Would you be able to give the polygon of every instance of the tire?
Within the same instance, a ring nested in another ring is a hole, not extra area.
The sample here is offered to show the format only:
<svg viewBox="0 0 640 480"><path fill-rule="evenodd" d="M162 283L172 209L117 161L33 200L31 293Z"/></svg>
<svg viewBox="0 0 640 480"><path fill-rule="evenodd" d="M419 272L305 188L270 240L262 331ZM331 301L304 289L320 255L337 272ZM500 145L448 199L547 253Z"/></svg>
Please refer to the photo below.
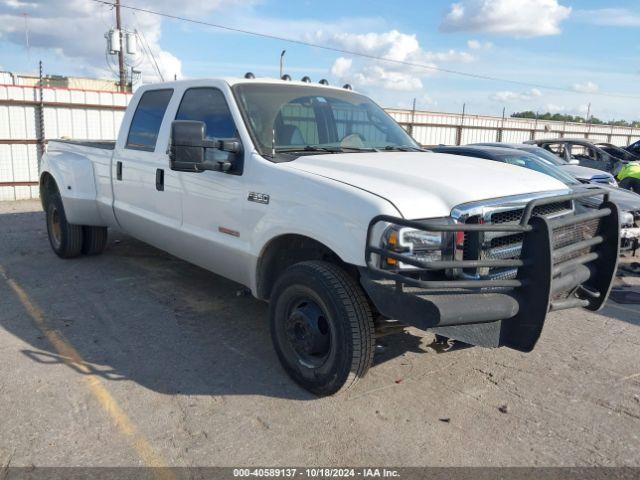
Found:
<svg viewBox="0 0 640 480"><path fill-rule="evenodd" d="M102 253L105 249L108 237L108 231L107 227L89 226L82 226L83 243L82 248L82 253L86 255L97 255Z"/></svg>
<svg viewBox="0 0 640 480"><path fill-rule="evenodd" d="M367 299L360 286L340 268L332 264L319 261L307 261L290 266L276 282L271 296L270 309L270 323L272 340L279 359L289 376L302 387L319 396L331 395L348 389L366 374L373 361L375 339L372 315Z"/></svg>
<svg viewBox="0 0 640 480"><path fill-rule="evenodd" d="M67 222L65 213L61 198L58 192L51 194L47 200L46 207L46 218L47 230L50 244L54 252L61 258L73 258L78 256L82 253L83 239L82 227Z"/></svg>

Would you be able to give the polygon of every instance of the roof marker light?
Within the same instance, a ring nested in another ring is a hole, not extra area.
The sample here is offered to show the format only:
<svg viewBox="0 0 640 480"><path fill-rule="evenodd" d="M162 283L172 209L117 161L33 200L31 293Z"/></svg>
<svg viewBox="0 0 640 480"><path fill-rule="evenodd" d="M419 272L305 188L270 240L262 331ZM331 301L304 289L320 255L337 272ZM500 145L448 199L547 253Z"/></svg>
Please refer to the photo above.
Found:
<svg viewBox="0 0 640 480"><path fill-rule="evenodd" d="M327 86L329 85L329 82L325 79L321 79L319 82L319 84Z"/></svg>
<svg viewBox="0 0 640 480"><path fill-rule="evenodd" d="M291 81L291 76L288 74L283 74L281 78L281 80L286 81Z"/></svg>
<svg viewBox="0 0 640 480"><path fill-rule="evenodd" d="M255 75L251 72L246 72L244 76L245 79L255 79Z"/></svg>
<svg viewBox="0 0 640 480"><path fill-rule="evenodd" d="M348 84L343 85L343 88L347 90L352 90L352 86L351 85L347 83Z"/></svg>
<svg viewBox="0 0 640 480"><path fill-rule="evenodd" d="M301 81L305 83L311 83L311 80L309 76L305 76L303 77L302 77Z"/></svg>

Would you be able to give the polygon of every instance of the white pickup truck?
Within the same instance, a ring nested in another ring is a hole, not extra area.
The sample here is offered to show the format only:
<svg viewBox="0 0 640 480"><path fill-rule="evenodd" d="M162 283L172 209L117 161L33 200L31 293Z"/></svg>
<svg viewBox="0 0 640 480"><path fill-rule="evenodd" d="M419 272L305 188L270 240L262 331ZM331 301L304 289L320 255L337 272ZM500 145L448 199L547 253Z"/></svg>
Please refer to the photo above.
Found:
<svg viewBox="0 0 640 480"><path fill-rule="evenodd" d="M549 311L578 307L597 310L607 298L616 269L620 239L617 208L598 187L574 193L553 177L512 165L424 152L410 136L370 99L345 88L301 82L247 78L184 81L144 86L135 93L127 110L116 142L51 141L41 164L40 188L51 247L62 258L101 253L107 242L107 227L117 228L138 239L248 287L255 297L269 302L272 340L283 367L296 382L318 395L332 394L351 386L372 364L376 334L391 319L473 345L530 351L536 344ZM588 207L579 200L589 197Z"/></svg>

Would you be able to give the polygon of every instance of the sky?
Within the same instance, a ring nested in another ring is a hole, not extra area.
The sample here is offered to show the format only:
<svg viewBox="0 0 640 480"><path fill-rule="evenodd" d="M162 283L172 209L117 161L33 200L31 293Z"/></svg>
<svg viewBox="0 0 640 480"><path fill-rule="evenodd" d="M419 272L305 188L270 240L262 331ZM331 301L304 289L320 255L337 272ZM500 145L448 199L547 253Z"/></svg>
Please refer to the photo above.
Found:
<svg viewBox="0 0 640 480"><path fill-rule="evenodd" d="M286 49L284 70L295 79L307 75L315 82L325 77L332 84L349 83L385 107L410 107L414 98L418 109L459 113L465 104L466 113L500 115L526 110L585 116L591 103L591 114L601 119L640 120L640 0L377 0L359 1L337 0L121 0L122 4L223 25L413 64L399 64L239 33L123 9L123 25L129 32L137 31L139 40L150 50L164 79L241 76L249 70L259 77L278 77L280 52ZM46 74L115 78L116 56L106 55L104 34L115 25L113 8L88 0L0 0L0 70L22 73L36 73L38 60L42 60ZM126 62L141 71L144 82L161 81L150 55L143 55L139 45L139 53L128 57ZM421 67L426 66L503 79L485 80ZM517 85L502 80L512 80L536 85Z"/></svg>

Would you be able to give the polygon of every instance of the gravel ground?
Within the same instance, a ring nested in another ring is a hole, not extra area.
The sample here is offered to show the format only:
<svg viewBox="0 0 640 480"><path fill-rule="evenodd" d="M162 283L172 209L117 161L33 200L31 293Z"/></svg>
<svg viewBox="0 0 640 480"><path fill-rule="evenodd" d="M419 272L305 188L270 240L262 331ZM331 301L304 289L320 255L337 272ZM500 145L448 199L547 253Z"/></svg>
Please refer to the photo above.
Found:
<svg viewBox="0 0 640 480"><path fill-rule="evenodd" d="M640 277L629 274L618 278L613 300L599 314L574 310L551 314L537 348L528 355L505 349L470 348L441 352L434 348L432 335L412 329L382 339L373 370L353 389L343 396L318 399L293 384L282 370L270 345L266 305L248 296L238 296L239 286L113 231L104 255L61 261L50 250L39 202L0 203L0 466L123 466L148 465L205 466L219 465L412 466L640 466Z"/></svg>

